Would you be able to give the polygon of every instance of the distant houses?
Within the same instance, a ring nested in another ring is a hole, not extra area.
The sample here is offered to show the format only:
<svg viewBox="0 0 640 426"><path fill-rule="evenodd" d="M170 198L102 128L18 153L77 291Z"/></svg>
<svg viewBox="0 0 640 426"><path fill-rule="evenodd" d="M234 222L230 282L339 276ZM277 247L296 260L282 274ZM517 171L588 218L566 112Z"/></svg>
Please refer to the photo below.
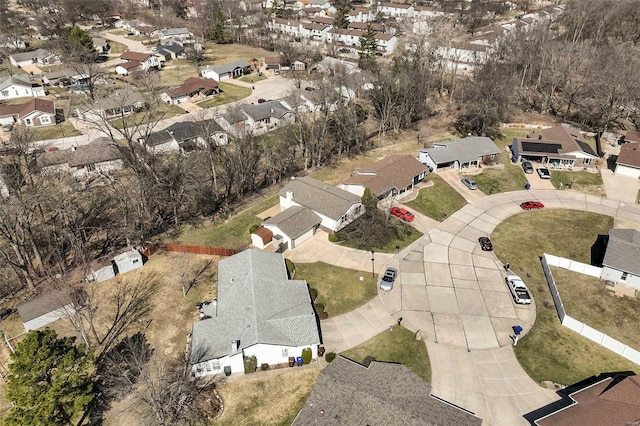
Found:
<svg viewBox="0 0 640 426"><path fill-rule="evenodd" d="M201 70L201 76L204 78L208 78L213 79L219 82L232 78L242 76L245 72L249 70L251 66L247 60L239 60L234 62L213 66L207 66Z"/></svg>
<svg viewBox="0 0 640 426"><path fill-rule="evenodd" d="M42 86L33 84L30 82L18 76L11 76L0 80L0 100L4 100L25 97L37 97L45 96L46 92Z"/></svg>

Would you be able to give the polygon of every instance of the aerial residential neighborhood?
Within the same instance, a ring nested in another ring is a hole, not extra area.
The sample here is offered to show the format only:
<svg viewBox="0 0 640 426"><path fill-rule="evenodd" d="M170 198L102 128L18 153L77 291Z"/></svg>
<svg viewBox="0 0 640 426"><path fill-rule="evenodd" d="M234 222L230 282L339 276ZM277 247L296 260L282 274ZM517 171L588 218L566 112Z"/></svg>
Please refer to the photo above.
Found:
<svg viewBox="0 0 640 426"><path fill-rule="evenodd" d="M0 0L0 349L0 423L10 425L484 425L631 425L640 419L640 148L640 0L567 0L237 0L93 0Z"/></svg>

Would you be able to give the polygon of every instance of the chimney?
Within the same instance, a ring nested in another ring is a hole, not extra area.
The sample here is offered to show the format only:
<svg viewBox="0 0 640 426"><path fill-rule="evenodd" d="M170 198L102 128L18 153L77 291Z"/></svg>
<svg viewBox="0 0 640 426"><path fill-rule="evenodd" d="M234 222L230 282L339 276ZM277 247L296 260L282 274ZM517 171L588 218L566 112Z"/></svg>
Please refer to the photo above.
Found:
<svg viewBox="0 0 640 426"><path fill-rule="evenodd" d="M288 201L292 201L293 199L293 194L294 196L293 190L289 189L287 189L286 194L286 198Z"/></svg>
<svg viewBox="0 0 640 426"><path fill-rule="evenodd" d="M238 340L232 340L231 343L231 352L234 353L238 351L239 349L240 341Z"/></svg>
<svg viewBox="0 0 640 426"><path fill-rule="evenodd" d="M75 152L76 150L77 152L77 146L71 146L71 151Z"/></svg>
<svg viewBox="0 0 640 426"><path fill-rule="evenodd" d="M273 114L274 114L275 111L274 108L270 108L270 113Z"/></svg>

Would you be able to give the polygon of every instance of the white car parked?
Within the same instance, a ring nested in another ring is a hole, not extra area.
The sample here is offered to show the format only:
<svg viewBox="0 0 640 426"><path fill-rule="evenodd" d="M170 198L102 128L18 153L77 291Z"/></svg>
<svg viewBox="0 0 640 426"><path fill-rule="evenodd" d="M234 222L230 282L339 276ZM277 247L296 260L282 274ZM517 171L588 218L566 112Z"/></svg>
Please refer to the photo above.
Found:
<svg viewBox="0 0 640 426"><path fill-rule="evenodd" d="M514 300L518 304L532 304L532 299L530 293L526 285L519 276L514 275L510 275L506 277L506 282L508 286Z"/></svg>

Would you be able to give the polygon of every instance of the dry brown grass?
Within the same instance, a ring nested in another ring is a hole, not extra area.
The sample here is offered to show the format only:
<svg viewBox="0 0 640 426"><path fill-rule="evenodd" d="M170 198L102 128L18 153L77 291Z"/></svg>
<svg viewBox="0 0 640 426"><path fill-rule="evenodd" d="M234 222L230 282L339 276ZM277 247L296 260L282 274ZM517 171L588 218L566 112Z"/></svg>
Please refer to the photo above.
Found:
<svg viewBox="0 0 640 426"><path fill-rule="evenodd" d="M276 53L262 49L244 45L234 44L218 44L210 42L205 43L205 49L206 63L215 65L228 62L232 62L241 59L245 59L250 60L254 58L262 60L266 56L276 56Z"/></svg>
<svg viewBox="0 0 640 426"><path fill-rule="evenodd" d="M224 414L212 425L276 425L291 424L293 420L303 405L314 384L319 373L320 369L300 370L293 369L274 376L259 377L247 379L245 378L218 386L218 391L224 402Z"/></svg>

